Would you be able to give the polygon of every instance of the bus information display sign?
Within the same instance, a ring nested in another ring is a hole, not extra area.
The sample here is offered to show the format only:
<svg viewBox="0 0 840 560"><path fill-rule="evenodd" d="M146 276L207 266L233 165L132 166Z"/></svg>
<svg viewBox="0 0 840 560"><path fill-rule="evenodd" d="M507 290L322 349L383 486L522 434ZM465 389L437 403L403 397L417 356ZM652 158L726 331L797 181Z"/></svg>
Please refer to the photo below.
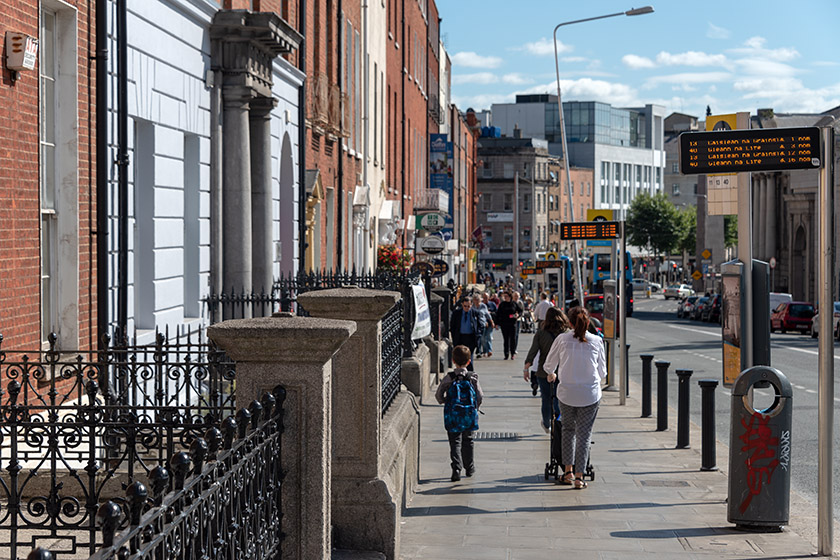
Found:
<svg viewBox="0 0 840 560"><path fill-rule="evenodd" d="M561 240L570 240L574 239L585 240L615 239L620 237L620 222L614 221L595 221L591 222L569 222L561 223L560 228Z"/></svg>
<svg viewBox="0 0 840 560"><path fill-rule="evenodd" d="M680 150L679 166L681 174L712 174L763 171L774 171L798 169L818 169L821 165L820 132L818 127L759 129L684 133L679 136Z"/></svg>

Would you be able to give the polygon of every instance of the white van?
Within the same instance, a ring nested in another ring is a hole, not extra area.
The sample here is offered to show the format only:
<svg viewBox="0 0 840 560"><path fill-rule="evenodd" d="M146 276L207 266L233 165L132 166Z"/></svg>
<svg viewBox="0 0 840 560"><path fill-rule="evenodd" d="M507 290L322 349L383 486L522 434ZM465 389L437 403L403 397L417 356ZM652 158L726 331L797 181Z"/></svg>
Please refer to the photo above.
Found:
<svg viewBox="0 0 840 560"><path fill-rule="evenodd" d="M779 304L784 303L788 303L792 301L792 295L788 293L783 293L769 292L770 311L771 313L777 308Z"/></svg>

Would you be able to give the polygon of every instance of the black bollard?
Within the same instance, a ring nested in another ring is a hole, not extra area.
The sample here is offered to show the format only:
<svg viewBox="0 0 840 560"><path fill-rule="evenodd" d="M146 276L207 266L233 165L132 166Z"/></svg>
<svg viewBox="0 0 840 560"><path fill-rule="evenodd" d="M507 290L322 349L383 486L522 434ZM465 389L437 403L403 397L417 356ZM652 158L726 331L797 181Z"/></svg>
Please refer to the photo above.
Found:
<svg viewBox="0 0 840 560"><path fill-rule="evenodd" d="M624 379L625 387L625 395L628 396L630 395L629 386L630 375L629 372L629 354L630 344L625 344L625 381Z"/></svg>
<svg viewBox="0 0 840 560"><path fill-rule="evenodd" d="M650 354L642 354L640 357L642 361L642 407L641 418L647 418L651 416L651 412L652 370L651 366L654 355Z"/></svg>
<svg viewBox="0 0 840 560"><path fill-rule="evenodd" d="M678 408L677 431L677 449L686 449L690 448L689 439L689 409L690 403L689 399L690 391L690 378L693 373L693 370L678 369L675 372L679 379L678 390Z"/></svg>
<svg viewBox="0 0 840 560"><path fill-rule="evenodd" d="M702 408L701 407L702 445L702 462L701 471L714 471L718 470L716 463L716 450L715 415L715 390L718 385L718 381L714 379L701 379L698 383L701 388Z"/></svg>
<svg viewBox="0 0 840 560"><path fill-rule="evenodd" d="M657 369L657 431L666 431L668 428L668 420L667 413L668 409L667 374L670 362L664 361L656 361L655 365Z"/></svg>

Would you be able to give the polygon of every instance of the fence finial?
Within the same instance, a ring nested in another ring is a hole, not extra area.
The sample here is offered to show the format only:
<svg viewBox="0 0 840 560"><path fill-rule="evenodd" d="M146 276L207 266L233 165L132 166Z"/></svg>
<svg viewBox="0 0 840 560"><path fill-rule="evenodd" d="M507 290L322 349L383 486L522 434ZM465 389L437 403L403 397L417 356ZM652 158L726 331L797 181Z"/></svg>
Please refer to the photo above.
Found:
<svg viewBox="0 0 840 560"><path fill-rule="evenodd" d="M207 442L202 438L197 438L191 443L190 450L190 455L194 464L193 471L194 476L200 475L203 469L205 460L208 454L209 446Z"/></svg>
<svg viewBox="0 0 840 560"><path fill-rule="evenodd" d="M109 500L100 506L96 515L103 532L103 546L108 547L113 546L115 533L118 526L122 511L120 507L114 502Z"/></svg>
<svg viewBox="0 0 840 560"><path fill-rule="evenodd" d="M27 557L27 560L54 560L55 556L53 553L46 549L40 547L33 549Z"/></svg>
<svg viewBox="0 0 840 560"><path fill-rule="evenodd" d="M237 427L237 423L233 416L228 416L222 423L222 430L224 435L223 446L225 450L230 450L236 435Z"/></svg>
<svg viewBox="0 0 840 560"><path fill-rule="evenodd" d="M206 431L204 437L205 440L208 444L208 452L209 450L208 458L211 460L215 460L223 442L223 436L221 431L217 427L213 426Z"/></svg>
<svg viewBox="0 0 840 560"><path fill-rule="evenodd" d="M153 503L156 507L161 505L163 497L170 484L170 475L168 469L159 465L150 472L149 477L151 481L153 494Z"/></svg>
<svg viewBox="0 0 840 560"><path fill-rule="evenodd" d="M174 474L175 480L175 490L182 490L184 486L185 480L190 470L190 456L185 452L179 452L172 456L169 461L169 466Z"/></svg>
<svg viewBox="0 0 840 560"><path fill-rule="evenodd" d="M274 408L276 404L276 399L272 393L267 392L262 395L261 403L263 408L263 412L262 416L263 420L268 420L271 416L273 412Z"/></svg>
<svg viewBox="0 0 840 560"><path fill-rule="evenodd" d="M142 515L144 506L148 497L148 491L145 485L138 480L129 485L126 491L127 500L129 504L130 518L130 525L133 527L140 525L140 519Z"/></svg>

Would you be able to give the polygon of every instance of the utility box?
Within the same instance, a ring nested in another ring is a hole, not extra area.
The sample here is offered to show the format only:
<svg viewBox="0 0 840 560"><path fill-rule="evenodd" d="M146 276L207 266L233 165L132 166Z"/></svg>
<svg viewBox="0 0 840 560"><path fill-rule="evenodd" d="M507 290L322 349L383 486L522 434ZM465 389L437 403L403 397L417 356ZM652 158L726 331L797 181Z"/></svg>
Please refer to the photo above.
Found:
<svg viewBox="0 0 840 560"><path fill-rule="evenodd" d="M38 56L38 40L35 38L22 33L17 32L7 31L5 37L6 43L5 47L6 51L6 69L17 71L31 70L35 69Z"/></svg>
<svg viewBox="0 0 840 560"><path fill-rule="evenodd" d="M789 523L791 466L792 389L787 377L776 369L765 366L756 366L746 370L737 379L732 389L731 402L730 452L727 520L744 529L758 531L774 531ZM752 388L772 387L775 392L774 402L765 409L756 411L753 406Z"/></svg>

